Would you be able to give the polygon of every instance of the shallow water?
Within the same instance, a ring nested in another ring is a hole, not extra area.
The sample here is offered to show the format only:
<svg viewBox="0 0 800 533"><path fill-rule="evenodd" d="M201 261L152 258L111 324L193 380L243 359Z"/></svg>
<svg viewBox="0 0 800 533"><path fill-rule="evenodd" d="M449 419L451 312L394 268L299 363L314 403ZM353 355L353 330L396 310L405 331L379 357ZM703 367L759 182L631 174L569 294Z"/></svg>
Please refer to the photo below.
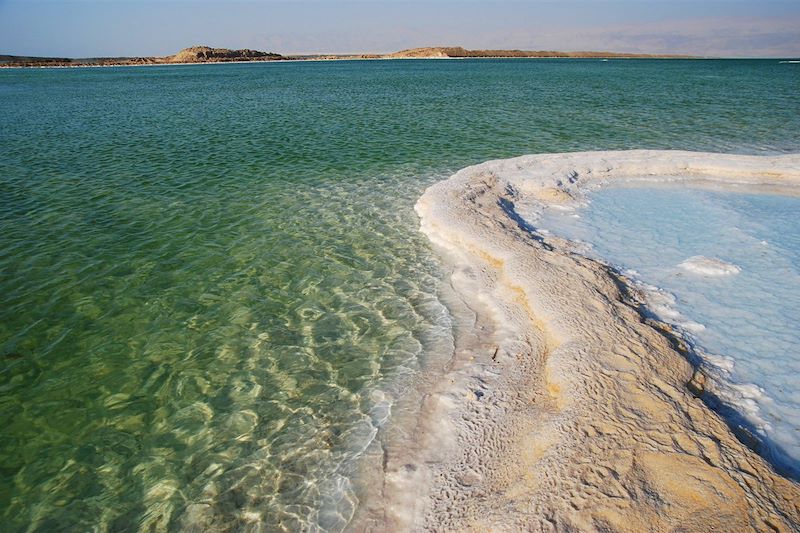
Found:
<svg viewBox="0 0 800 533"><path fill-rule="evenodd" d="M800 367L800 198L703 190L681 187L611 187L590 193L588 206L575 212L550 209L538 224L557 234L582 243L587 254L598 256L627 273L644 288L650 307L658 317L677 326L692 341L714 380L710 391L743 416L765 438L767 456L795 477L800 471L800 390L797 378Z"/></svg>
<svg viewBox="0 0 800 533"><path fill-rule="evenodd" d="M265 525L274 530L341 529L357 504L352 479L359 454L388 417L394 397L412 394L415 376L433 354L446 353L452 343L449 315L437 297L442 273L411 207L426 186L469 164L527 153L601 149L668 148L753 153L800 151L799 71L773 61L458 60L293 63L50 70L0 69L0 357L0 503L4 531L175 530L195 525L204 530L244 530Z"/></svg>

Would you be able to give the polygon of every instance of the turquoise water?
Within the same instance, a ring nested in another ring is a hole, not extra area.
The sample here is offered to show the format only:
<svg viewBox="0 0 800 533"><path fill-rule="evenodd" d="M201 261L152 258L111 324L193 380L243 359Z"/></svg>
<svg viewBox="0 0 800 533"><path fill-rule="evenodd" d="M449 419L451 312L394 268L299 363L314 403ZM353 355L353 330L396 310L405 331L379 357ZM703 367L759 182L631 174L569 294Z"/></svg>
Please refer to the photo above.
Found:
<svg viewBox="0 0 800 533"><path fill-rule="evenodd" d="M800 368L800 198L725 192L686 188L612 187L590 194L590 205L577 213L549 212L539 224L569 239L591 244L591 252L623 270L644 286L652 308L658 317L677 326L693 343L713 381L708 387L713 395L743 418L733 423L743 423L763 441L762 452L787 473L797 478L800 473ZM720 263L711 263L697 258L716 259Z"/></svg>
<svg viewBox="0 0 800 533"><path fill-rule="evenodd" d="M527 153L599 149L668 148L748 153L800 151L800 69L773 61L460 60L293 63L49 70L0 70L0 391L0 506L4 531L252 530L343 529L360 496L353 482L358 456L383 425L397 396L413 393L414 379L430 359L452 345L449 315L439 299L442 271L418 228L412 206L425 187L468 164Z"/></svg>

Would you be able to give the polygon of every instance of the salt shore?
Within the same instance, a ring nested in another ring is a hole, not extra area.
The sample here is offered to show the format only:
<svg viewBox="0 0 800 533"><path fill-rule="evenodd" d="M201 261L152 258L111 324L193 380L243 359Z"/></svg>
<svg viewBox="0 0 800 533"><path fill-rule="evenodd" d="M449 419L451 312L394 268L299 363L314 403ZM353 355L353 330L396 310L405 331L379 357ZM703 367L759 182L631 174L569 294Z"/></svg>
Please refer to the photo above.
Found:
<svg viewBox="0 0 800 533"><path fill-rule="evenodd" d="M539 233L517 214L521 207L529 214L548 205L578 202L586 191L609 180L668 180L744 190L761 189L793 195L800 191L800 155L746 156L670 151L628 151L535 155L474 165L429 188L416 204L422 229L449 264L456 312L461 327L455 352L439 379L423 385L421 407L408 427L384 440L379 490L369 495L353 524L357 529L492 531L800 531L800 485L779 475L746 444L747 434L736 436L722 418L702 402L703 376L692 367L685 346L665 325L644 317L641 298L619 273L576 252L569 241Z"/></svg>

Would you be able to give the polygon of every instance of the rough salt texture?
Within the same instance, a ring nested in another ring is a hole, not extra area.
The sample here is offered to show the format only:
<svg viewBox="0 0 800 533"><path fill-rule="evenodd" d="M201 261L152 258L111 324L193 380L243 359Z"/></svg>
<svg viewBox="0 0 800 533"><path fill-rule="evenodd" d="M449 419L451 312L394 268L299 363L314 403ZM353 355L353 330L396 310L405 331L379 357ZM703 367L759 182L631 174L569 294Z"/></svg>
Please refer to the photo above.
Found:
<svg viewBox="0 0 800 533"><path fill-rule="evenodd" d="M625 151L527 156L469 167L427 190L416 206L423 230L452 265L452 286L461 297L467 327L442 379L423 388L421 411L411 428L383 443L383 488L367 499L364 511L353 524L358 529L494 531L800 531L800 486L776 474L766 462L735 438L724 421L689 390L702 390L702 376L695 375L679 341L661 325L642 318L637 297L620 276L602 264L573 252L568 241L537 234L514 210L521 203L529 210L547 204L573 202L594 184L613 179L670 179L721 184L730 188L764 186L795 193L800 185L800 156L758 157L663 151Z"/></svg>

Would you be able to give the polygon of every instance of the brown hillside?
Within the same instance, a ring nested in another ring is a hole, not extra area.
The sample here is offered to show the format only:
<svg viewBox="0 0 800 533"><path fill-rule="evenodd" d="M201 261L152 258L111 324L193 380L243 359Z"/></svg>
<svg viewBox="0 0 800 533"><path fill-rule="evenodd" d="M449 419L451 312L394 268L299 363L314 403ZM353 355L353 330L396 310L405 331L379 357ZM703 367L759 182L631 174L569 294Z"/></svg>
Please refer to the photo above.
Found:
<svg viewBox="0 0 800 533"><path fill-rule="evenodd" d="M193 46L182 50L175 55L164 58L167 63L200 63L205 62L238 61L267 60L283 58L279 54L248 49L233 50L222 48L213 48L205 46Z"/></svg>

